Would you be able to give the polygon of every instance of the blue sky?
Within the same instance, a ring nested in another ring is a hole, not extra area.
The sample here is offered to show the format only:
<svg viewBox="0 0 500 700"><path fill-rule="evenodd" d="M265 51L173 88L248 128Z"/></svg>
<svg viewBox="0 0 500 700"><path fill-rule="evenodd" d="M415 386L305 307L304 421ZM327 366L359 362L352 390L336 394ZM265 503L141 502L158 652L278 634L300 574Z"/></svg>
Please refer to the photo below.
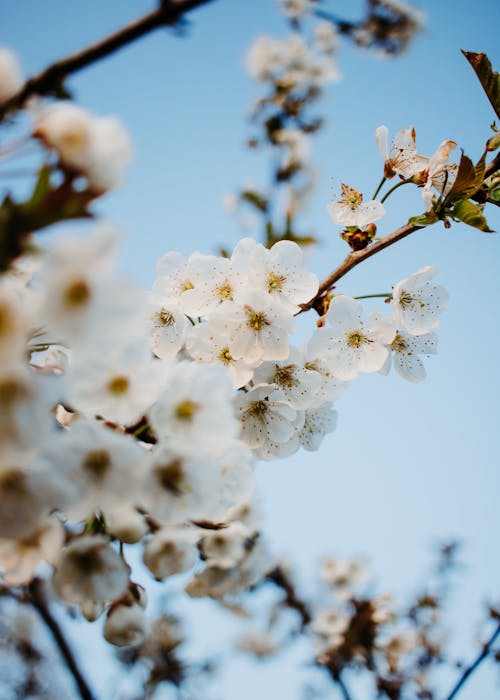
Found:
<svg viewBox="0 0 500 700"><path fill-rule="evenodd" d="M426 264L435 265L451 300L440 328L440 353L428 362L428 381L414 387L396 375L363 377L355 382L338 403L339 426L318 451L258 466L259 488L267 515L267 529L275 547L296 562L305 580L310 580L322 554L367 555L382 589L409 594L423 581L434 543L453 536L463 540L466 567L449 609L449 624L457 649L474 656L474 641L484 602L499 594L498 528L499 458L499 239L458 224L446 231L440 224L417 233L363 264L345 278L339 291L349 294L379 293ZM99 204L100 212L124 231L122 268L147 287L153 282L155 261L167 250L212 252L219 242L232 247L241 234L234 222L222 209L222 197L246 182L266 183L268 167L265 156L244 150L248 127L245 121L256 89L244 72L243 57L256 34L286 35L286 27L273 0L218 0L193 13L186 37L162 30L71 79L69 84L80 104L98 113L119 115L133 136L135 159L122 188ZM336 266L347 252L324 208L342 181L370 194L380 178L381 162L374 140L375 127L387 123L391 133L414 124L420 151L430 155L442 140L452 138L474 159L480 156L494 115L460 49L485 52L500 67L498 36L499 4L492 0L437 2L421 1L428 25L407 55L395 60L380 59L343 44L338 58L343 80L328 87L319 109L326 117L327 126L315 140L312 155L322 177L302 224L315 230L323 243L311 257L311 266L321 278ZM0 42L18 51L27 75L39 70L49 62L91 42L153 7L143 0L88 0L84 3L17 1L0 7ZM285 658L277 672L241 660L232 665L219 684L220 700L281 697L300 700L295 658ZM390 200L391 210L378 229L383 236L423 209L419 193L398 191ZM462 693L463 700L491 699L498 690L498 675L484 668ZM356 18L361 2L325 2L338 15ZM310 315L301 320L299 335L306 338L316 323ZM202 638L210 613L202 613L198 634ZM500 216L491 211L490 226L500 229Z"/></svg>

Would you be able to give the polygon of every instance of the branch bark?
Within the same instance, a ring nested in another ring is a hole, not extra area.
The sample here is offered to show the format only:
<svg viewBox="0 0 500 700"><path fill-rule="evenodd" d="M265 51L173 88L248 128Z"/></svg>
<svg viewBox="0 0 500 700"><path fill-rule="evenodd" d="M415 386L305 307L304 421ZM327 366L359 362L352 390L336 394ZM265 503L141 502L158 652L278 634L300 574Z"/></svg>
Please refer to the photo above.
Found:
<svg viewBox="0 0 500 700"><path fill-rule="evenodd" d="M96 699L79 668L72 651L58 623L52 615L49 609L44 593L43 580L36 578L28 585L29 601L37 611L44 622L50 631L57 645L67 667L69 671L72 675L82 700L96 700Z"/></svg>
<svg viewBox="0 0 500 700"><path fill-rule="evenodd" d="M144 16L98 42L53 64L37 75L27 80L23 86L14 96L0 104L0 121L4 119L7 114L22 107L28 98L34 95L44 95L56 93L62 86L64 80L69 76L102 59L145 35L157 28L175 24L182 16L193 9L212 1L213 0L181 0L177 2L168 0L161 3L158 9Z"/></svg>
<svg viewBox="0 0 500 700"><path fill-rule="evenodd" d="M318 303L327 292L343 277L351 270L364 260L374 255L414 232L425 227L408 223L387 236L359 251L354 251L347 256L342 263L325 278L319 285L318 293L308 302L302 305L300 313L316 307Z"/></svg>
<svg viewBox="0 0 500 700"><path fill-rule="evenodd" d="M484 645L482 650L472 664L465 669L450 693L446 698L446 700L453 700L457 695L467 680L474 672L489 654L496 640L500 634L500 621L495 630L486 644Z"/></svg>

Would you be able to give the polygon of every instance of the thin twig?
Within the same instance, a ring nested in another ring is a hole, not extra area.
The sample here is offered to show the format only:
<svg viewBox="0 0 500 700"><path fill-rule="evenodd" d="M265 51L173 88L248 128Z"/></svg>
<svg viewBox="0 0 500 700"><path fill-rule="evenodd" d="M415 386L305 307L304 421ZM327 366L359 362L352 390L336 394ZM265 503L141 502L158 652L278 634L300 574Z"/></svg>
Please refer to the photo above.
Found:
<svg viewBox="0 0 500 700"><path fill-rule="evenodd" d="M282 568L278 566L267 574L267 579L283 590L285 594L284 604L295 610L299 613L303 627L307 626L311 620L311 614L308 605L302 600L298 596L292 583Z"/></svg>
<svg viewBox="0 0 500 700"><path fill-rule="evenodd" d="M408 223L387 236L359 251L354 251L347 256L344 261L323 280L319 286L318 292L308 303L301 305L301 312L306 311L314 307L319 299L333 287L333 285L364 260L372 256L414 232L425 227Z"/></svg>
<svg viewBox="0 0 500 700"><path fill-rule="evenodd" d="M28 591L30 596L29 601L37 611L44 622L50 631L56 643L68 669L72 675L82 700L95 700L95 696L90 689L79 668L72 651L58 623L52 615L46 601L43 589L43 580L36 578L29 584Z"/></svg>
<svg viewBox="0 0 500 700"><path fill-rule="evenodd" d="M184 0L177 2L165 1L154 11L131 23L100 41L53 64L37 75L27 80L23 87L13 96L0 105L0 121L11 111L21 108L29 97L36 95L54 94L60 89L65 78L120 49L157 28L175 24L186 12L213 0Z"/></svg>
<svg viewBox="0 0 500 700"><path fill-rule="evenodd" d="M474 672L482 662L489 654L497 638L500 634L500 621L497 626L497 627L488 641L484 646L482 650L472 664L465 669L450 693L446 698L446 700L453 700L456 696L467 680Z"/></svg>
<svg viewBox="0 0 500 700"><path fill-rule="evenodd" d="M349 692L346 685L340 675L339 675L335 680L341 692L343 699L344 700L352 700Z"/></svg>

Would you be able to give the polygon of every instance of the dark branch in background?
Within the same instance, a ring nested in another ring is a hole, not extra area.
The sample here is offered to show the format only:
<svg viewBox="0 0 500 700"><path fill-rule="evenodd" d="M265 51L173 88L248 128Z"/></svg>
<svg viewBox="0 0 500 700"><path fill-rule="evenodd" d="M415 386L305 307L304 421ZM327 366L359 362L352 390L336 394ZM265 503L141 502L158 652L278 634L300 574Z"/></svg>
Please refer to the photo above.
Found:
<svg viewBox="0 0 500 700"><path fill-rule="evenodd" d="M56 643L68 669L72 675L82 700L96 700L96 698L90 689L78 666L72 651L58 623L52 615L47 604L43 588L43 580L36 578L28 586L28 597L27 602L30 602L37 611L44 622L50 631Z"/></svg>
<svg viewBox="0 0 500 700"><path fill-rule="evenodd" d="M155 29L176 24L184 14L213 0L182 0L176 3L167 0L161 4L159 8L135 21L113 34L81 51L74 54L53 64L37 75L27 80L19 92L9 99L0 104L0 121L10 112L22 108L28 98L34 95L53 95L61 92L64 80L70 75L79 71L124 47Z"/></svg>
<svg viewBox="0 0 500 700"><path fill-rule="evenodd" d="M303 629L311 622L311 614L308 605L298 597L292 582L290 580L283 569L278 566L267 574L267 579L283 590L285 594L285 597L283 603L290 608L298 612L300 616Z"/></svg>
<svg viewBox="0 0 500 700"><path fill-rule="evenodd" d="M335 283L347 274L352 269L366 259L423 227L415 224L406 224L387 236L361 250L350 253L338 267L334 270L320 283L318 293L308 302L301 307L302 311L306 311L314 307L321 316L324 312L321 307L323 298L326 293L331 290Z"/></svg>
<svg viewBox="0 0 500 700"><path fill-rule="evenodd" d="M457 695L467 680L474 672L482 662L489 654L496 640L500 634L500 622L498 622L496 629L486 644L484 644L483 649L471 665L466 668L450 693L446 698L446 700L453 700Z"/></svg>

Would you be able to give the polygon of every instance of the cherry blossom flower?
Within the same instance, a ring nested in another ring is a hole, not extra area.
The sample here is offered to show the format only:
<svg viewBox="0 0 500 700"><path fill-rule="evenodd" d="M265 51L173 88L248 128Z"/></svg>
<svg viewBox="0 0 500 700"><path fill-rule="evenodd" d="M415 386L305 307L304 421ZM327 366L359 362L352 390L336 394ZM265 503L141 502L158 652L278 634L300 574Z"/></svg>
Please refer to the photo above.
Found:
<svg viewBox="0 0 500 700"><path fill-rule="evenodd" d="M47 326L52 335L49 341L78 346L82 350L97 346L101 352L104 346L117 343L126 336L130 337L130 327L137 329L146 328L147 308L144 293L129 282L115 276L111 269L117 251L118 237L116 231L102 225L85 237L67 236L58 240L46 255L39 271L39 282L42 286L39 313L39 321Z"/></svg>
<svg viewBox="0 0 500 700"><path fill-rule="evenodd" d="M6 101L15 95L21 87L22 81L20 65L16 56L12 51L4 47L0 47L0 102Z"/></svg>
<svg viewBox="0 0 500 700"><path fill-rule="evenodd" d="M5 450L0 455L0 538L28 538L39 528L53 510L63 510L69 501L71 496L65 483L60 480L53 472L42 464L34 462L31 453L14 452Z"/></svg>
<svg viewBox="0 0 500 700"><path fill-rule="evenodd" d="M291 314L295 314L300 308L300 304L308 302L318 291L318 280L315 274L308 271L305 265L304 253L298 245L291 241L279 241L269 250L248 237L239 241L233 252L231 260L233 268L246 280L248 286L267 293L272 299L280 302ZM236 301L240 301L242 294L236 296Z"/></svg>
<svg viewBox="0 0 500 700"><path fill-rule="evenodd" d="M381 202L374 200L363 202L363 195L356 190L342 183L342 194L339 200L328 204L327 209L329 214L335 223L345 226L355 226L361 229L381 218L385 215L386 211L384 206Z"/></svg>
<svg viewBox="0 0 500 700"><path fill-rule="evenodd" d="M380 370L387 358L388 352L386 345L393 341L395 334L395 329L390 320L375 312L368 316L365 323L362 319L362 306L360 302L343 295L333 297L325 318L330 326L319 329L325 340L328 344L328 362L335 376L342 380L347 381L353 379L361 372L372 372Z"/></svg>
<svg viewBox="0 0 500 700"><path fill-rule="evenodd" d="M79 418L70 429L54 437L42 451L40 457L43 463L51 466L52 471L74 491L74 502L67 510L73 519L83 519L95 512L102 511L106 514L123 509L127 503L133 504L134 495L137 490L138 477L148 458L148 453L130 436L121 434L105 427L97 421Z"/></svg>
<svg viewBox="0 0 500 700"><path fill-rule="evenodd" d="M132 155L129 137L119 120L113 117L95 117L78 106L68 102L58 102L46 109L37 122L34 134L44 142L46 146L56 150L63 165L87 177L90 187L98 192L103 192L115 188L121 183L124 171L131 159Z"/></svg>
<svg viewBox="0 0 500 700"><path fill-rule="evenodd" d="M391 351L385 365L380 371L383 374L387 374L391 365L391 361L396 371L404 378L414 383L422 381L426 378L426 371L423 362L418 355L425 355L436 354L438 341L437 336L433 333L427 333L419 336L411 335L402 331L398 331L390 346Z"/></svg>
<svg viewBox="0 0 500 700"><path fill-rule="evenodd" d="M64 542L64 533L60 522L55 519L47 519L34 531L24 537L9 539L0 539L0 574L3 584L9 586L16 586L29 583L33 577L41 561L54 562L58 556Z"/></svg>
<svg viewBox="0 0 500 700"><path fill-rule="evenodd" d="M156 356L165 360L174 358L183 346L187 335L189 322L186 316L177 306L174 302L165 304L151 293L150 298L151 315L150 316L152 328L151 339L151 346Z"/></svg>
<svg viewBox="0 0 500 700"><path fill-rule="evenodd" d="M332 403L325 403L319 406L305 410L304 424L298 433L298 438L300 443L303 448L309 451L314 451L318 449L326 434L334 431L336 427L338 414L332 407Z"/></svg>
<svg viewBox="0 0 500 700"><path fill-rule="evenodd" d="M281 391L291 406L296 409L305 409L313 403L321 383L321 377L319 373L305 368L301 363L300 355L296 349L292 348L289 357L285 360L263 363L254 372L254 384L271 384Z"/></svg>
<svg viewBox="0 0 500 700"><path fill-rule="evenodd" d="M208 323L199 324L192 328L189 334L186 345L187 352L198 362L209 364L222 364L230 376L235 389L242 387L250 381L253 375L253 369L261 360L249 362L244 358L233 357L229 348L230 331L225 324L226 318L226 311L220 314L212 316Z"/></svg>
<svg viewBox="0 0 500 700"><path fill-rule="evenodd" d="M438 326L440 314L447 307L448 295L445 289L432 281L437 272L436 268L429 266L422 268L412 275L396 284L392 292L391 304L396 325L412 335L423 335Z"/></svg>
<svg viewBox="0 0 500 700"><path fill-rule="evenodd" d="M316 0L280 0L281 8L284 15L293 19L297 19L306 15L312 10Z"/></svg>
<svg viewBox="0 0 500 700"><path fill-rule="evenodd" d="M207 566L214 566L225 569L231 568L236 566L243 560L246 555L247 547L247 542L252 533L244 526L238 522L232 522L225 528L218 530L207 532L201 541L201 550L206 560Z"/></svg>
<svg viewBox="0 0 500 700"><path fill-rule="evenodd" d="M441 143L429 161L427 169L427 177L422 192L422 196L427 212L433 208L434 198L431 188L435 188L438 192L439 196L446 196L453 185L458 169L457 165L450 162L450 157L457 145L454 141L446 140Z"/></svg>
<svg viewBox="0 0 500 700"><path fill-rule="evenodd" d="M394 135L392 141L390 151L388 143L388 128L384 125L376 128L376 139L377 145L381 154L384 159L384 173L385 177L390 178L397 174L406 179L410 178L414 175L426 169L428 166L429 159L423 156L418 155L416 151L416 132L412 125L407 129L401 130Z"/></svg>
<svg viewBox="0 0 500 700"><path fill-rule="evenodd" d="M249 289L238 296L238 301L227 305L226 315L217 317L217 323L227 332L229 352L232 358L241 359L250 364L257 363L261 360L274 360L285 359L289 354L288 335L294 328L294 318L283 305L278 302L273 302L270 295L258 289Z"/></svg>
<svg viewBox="0 0 500 700"><path fill-rule="evenodd" d="M199 559L198 551L195 545L200 536L192 529L185 527L163 527L158 531L144 544L143 559L144 563L158 581L167 577L190 570L195 566Z"/></svg>
<svg viewBox="0 0 500 700"><path fill-rule="evenodd" d="M99 415L111 421L127 425L138 421L159 395L165 385L167 366L151 357L145 347L135 345L116 348L106 354L89 354L76 356L76 360L70 367L66 376L68 398L72 406L88 417Z"/></svg>
<svg viewBox="0 0 500 700"><path fill-rule="evenodd" d="M296 439L295 421L302 415L290 406L283 392L270 385L262 385L256 387L244 394L237 395L235 401L236 412L241 422L241 435L244 442L257 451L258 456L264 459L269 459L276 454L283 456L288 450L286 446Z"/></svg>
<svg viewBox="0 0 500 700"><path fill-rule="evenodd" d="M232 442L238 431L238 426L232 411L232 382L223 367L186 362L182 362L170 367L163 391L156 402L149 411L151 423L160 440L181 449L188 444L192 450L221 450Z"/></svg>
<svg viewBox="0 0 500 700"><path fill-rule="evenodd" d="M183 449L174 449L169 445L161 445L152 452L149 465L142 479L141 507L165 524L179 524L192 520L211 520L218 503L218 492L221 486L222 476L215 461L198 452L188 451L185 446L190 444L187 440Z"/></svg>
<svg viewBox="0 0 500 700"><path fill-rule="evenodd" d="M127 590L128 584L128 571L127 567L119 555L110 545L104 537L84 535L75 539L60 553L52 579L53 586L58 596L67 602L82 605L89 602L94 603L106 603L117 598Z"/></svg>
<svg viewBox="0 0 500 700"><path fill-rule="evenodd" d="M124 604L119 603L110 607L103 628L103 635L107 642L119 647L134 646L141 644L145 639L148 629L148 625L145 613L143 607L136 603L129 603L127 600Z"/></svg>

